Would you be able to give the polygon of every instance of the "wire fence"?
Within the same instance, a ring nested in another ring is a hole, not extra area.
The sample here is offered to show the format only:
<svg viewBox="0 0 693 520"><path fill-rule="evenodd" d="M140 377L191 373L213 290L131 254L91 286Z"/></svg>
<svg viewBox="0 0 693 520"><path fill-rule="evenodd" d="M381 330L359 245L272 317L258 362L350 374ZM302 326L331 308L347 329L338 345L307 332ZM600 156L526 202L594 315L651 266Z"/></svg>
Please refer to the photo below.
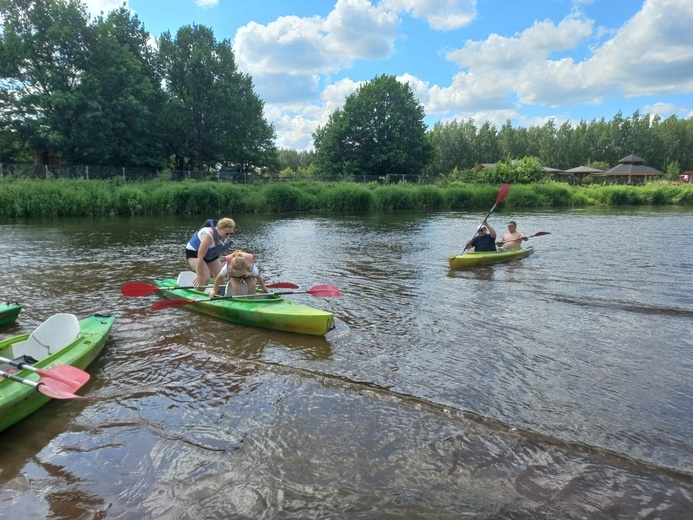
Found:
<svg viewBox="0 0 693 520"><path fill-rule="evenodd" d="M160 170L156 168L132 167L113 167L82 165L40 165L30 164L0 163L0 178L33 179L91 179L98 180L121 179L125 182L160 179L178 181L189 180L230 182L243 184L257 182L282 182L300 180L307 180L305 176L295 175L276 175L254 172L236 172L232 175L226 174L223 169L219 171L213 170L206 171L190 170ZM406 182L416 184L425 183L425 179L420 175L412 174L390 174L385 176L371 175L359 175L335 177L322 177L316 180L328 182L391 183Z"/></svg>

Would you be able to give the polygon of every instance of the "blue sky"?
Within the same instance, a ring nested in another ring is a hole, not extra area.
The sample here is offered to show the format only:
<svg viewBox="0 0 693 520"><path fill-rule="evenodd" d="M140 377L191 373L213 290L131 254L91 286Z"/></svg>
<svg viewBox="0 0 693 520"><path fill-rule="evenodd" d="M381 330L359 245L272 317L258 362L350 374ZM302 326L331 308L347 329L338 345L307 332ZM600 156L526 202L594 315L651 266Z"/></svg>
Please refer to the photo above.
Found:
<svg viewBox="0 0 693 520"><path fill-rule="evenodd" d="M514 126L542 125L552 117L558 124L604 118L608 121L620 110L626 118L638 110L643 114L693 118L693 0L333 0L128 0L124 4L136 14L155 40L166 30L174 34L181 27L195 23L212 28L217 40L228 39L233 45L239 69L253 77L256 92L265 103L265 116L277 130L277 146L301 150L312 149L312 132L364 82L383 74L394 75L409 85L427 113L426 122L430 127L438 121L474 119L478 127L487 120L498 128L509 119ZM123 5L123 0L85 0L92 15Z"/></svg>

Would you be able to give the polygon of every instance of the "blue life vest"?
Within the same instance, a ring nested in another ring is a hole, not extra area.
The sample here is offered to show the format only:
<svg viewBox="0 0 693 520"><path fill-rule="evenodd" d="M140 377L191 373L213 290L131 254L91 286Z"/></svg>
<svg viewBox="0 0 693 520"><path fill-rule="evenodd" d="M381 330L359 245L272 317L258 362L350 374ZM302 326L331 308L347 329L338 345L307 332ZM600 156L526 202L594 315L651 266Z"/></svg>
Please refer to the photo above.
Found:
<svg viewBox="0 0 693 520"><path fill-rule="evenodd" d="M199 251L201 240L197 233L204 228L211 227L214 238L214 243L213 247L210 247L204 257L205 262L211 261L220 256L223 251L231 244L231 238L223 239L218 233L216 227L216 223L213 219L209 219L190 237L189 244L194 250Z"/></svg>

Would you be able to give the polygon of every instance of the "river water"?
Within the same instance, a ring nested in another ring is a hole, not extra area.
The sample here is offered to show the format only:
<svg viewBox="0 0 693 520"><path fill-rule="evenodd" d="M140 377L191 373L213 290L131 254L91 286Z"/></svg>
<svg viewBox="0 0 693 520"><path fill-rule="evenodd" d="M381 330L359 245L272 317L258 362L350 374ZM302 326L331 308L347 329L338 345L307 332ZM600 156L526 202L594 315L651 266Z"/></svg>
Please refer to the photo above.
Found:
<svg viewBox="0 0 693 520"><path fill-rule="evenodd" d="M269 331L232 324L180 308L153 312L148 307L160 297L125 298L119 292L124 283L175 275L188 267L181 252L189 235L206 217L32 220L0 223L2 298L25 305L17 323L1 331L1 337L27 332L55 312L71 312L81 317L98 312L117 316L109 343L89 371L93 378L79 393L103 398L92 402L55 401L1 434L0 518L210 519L215 518L504 518L692 518L693 506L693 212L682 208L622 209L493 214L490 220L500 234L511 217L527 235L543 230L552 234L530 239L536 253L514 263L451 271L446 257L460 252L483 215L463 213L350 215L236 215L236 246L254 253L265 280L298 282L303 290L322 283L338 285L343 296L329 299L296 294L288 297L335 313L336 328L321 338Z"/></svg>

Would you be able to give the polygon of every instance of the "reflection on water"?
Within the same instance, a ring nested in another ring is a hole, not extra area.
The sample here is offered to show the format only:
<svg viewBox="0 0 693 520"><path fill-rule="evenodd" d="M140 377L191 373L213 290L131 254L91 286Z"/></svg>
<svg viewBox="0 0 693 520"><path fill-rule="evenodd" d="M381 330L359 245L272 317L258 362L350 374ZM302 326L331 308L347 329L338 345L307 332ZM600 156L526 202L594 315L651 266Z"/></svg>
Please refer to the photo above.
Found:
<svg viewBox="0 0 693 520"><path fill-rule="evenodd" d="M111 313L118 317L104 354L89 368L92 378L83 391L104 399L90 402L54 402L2 434L6 447L0 473L0 509L7 515L48 518L333 518L337 517L480 518L634 518L655 512L658 519L686 518L693 512L693 366L690 361L693 303L690 270L682 267L693 252L690 211L635 210L492 215L496 227L512 217L526 234L550 230L551 235L533 238L534 255L517 262L452 271L446 263L477 225L479 216L454 213L304 216L237 215L236 246L253 252L266 281L295 281L304 290L323 282L339 286L341 298L315 298L304 293L290 296L298 301L334 312L336 328L323 338L244 327L182 309L148 310L157 297L122 298L121 285L187 269L182 250L187 237L205 218L122 218L0 223L0 238L11 253L0 258L4 297L24 304L18 323L0 332L4 336L30 330L54 312ZM674 256L667 250L672 235L683 248Z"/></svg>

